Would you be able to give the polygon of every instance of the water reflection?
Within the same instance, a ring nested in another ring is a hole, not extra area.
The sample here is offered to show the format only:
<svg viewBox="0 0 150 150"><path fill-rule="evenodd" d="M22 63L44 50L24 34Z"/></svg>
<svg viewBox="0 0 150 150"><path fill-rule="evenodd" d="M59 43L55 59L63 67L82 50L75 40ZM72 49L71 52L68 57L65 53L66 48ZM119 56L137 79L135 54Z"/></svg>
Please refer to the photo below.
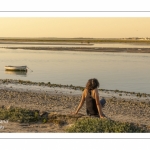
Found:
<svg viewBox="0 0 150 150"><path fill-rule="evenodd" d="M27 77L27 71L9 71L5 70L5 74L11 75L15 75Z"/></svg>

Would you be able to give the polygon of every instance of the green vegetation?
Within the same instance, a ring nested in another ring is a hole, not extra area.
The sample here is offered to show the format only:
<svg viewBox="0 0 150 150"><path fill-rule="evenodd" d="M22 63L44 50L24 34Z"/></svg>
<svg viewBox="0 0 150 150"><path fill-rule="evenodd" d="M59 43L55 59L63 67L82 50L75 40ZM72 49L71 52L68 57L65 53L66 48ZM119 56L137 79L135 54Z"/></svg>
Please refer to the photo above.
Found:
<svg viewBox="0 0 150 150"><path fill-rule="evenodd" d="M147 132L147 130L142 128L137 125L135 125L131 123L123 123L110 120L106 119L93 118L90 118L86 119L79 119L75 124L65 130L70 133L136 133Z"/></svg>
<svg viewBox="0 0 150 150"><path fill-rule="evenodd" d="M43 116L45 117L41 117L39 114L39 111L37 110L28 110L20 108L10 108L8 109L0 108L0 120L8 120L10 121L23 123L36 122L40 121L44 123L47 122L47 117Z"/></svg>
<svg viewBox="0 0 150 150"><path fill-rule="evenodd" d="M74 124L71 126L66 128L65 132L74 133L140 133L149 132L147 128L145 127L140 127L139 125L131 123L123 123L115 121L109 120L109 119L89 118L88 116L84 116L82 119L82 116L73 116L57 114L52 114L54 113L49 114L46 112L44 112L41 116L38 110L28 110L20 108L11 108L11 107L7 109L1 107L0 110L0 120L6 120L14 122L25 123L33 123L37 122L44 123L53 123L62 126L69 123Z"/></svg>

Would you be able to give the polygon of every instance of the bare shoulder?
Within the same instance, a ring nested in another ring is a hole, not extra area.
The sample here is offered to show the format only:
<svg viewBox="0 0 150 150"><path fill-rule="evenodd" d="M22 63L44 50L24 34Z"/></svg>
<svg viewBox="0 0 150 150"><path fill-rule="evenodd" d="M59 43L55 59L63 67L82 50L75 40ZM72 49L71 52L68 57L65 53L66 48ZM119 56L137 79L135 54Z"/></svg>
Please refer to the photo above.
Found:
<svg viewBox="0 0 150 150"><path fill-rule="evenodd" d="M92 90L92 97L96 100L97 100L99 99L99 95L97 87L96 89Z"/></svg>
<svg viewBox="0 0 150 150"><path fill-rule="evenodd" d="M85 88L82 94L85 98L86 96L88 92L89 91Z"/></svg>
<svg viewBox="0 0 150 150"><path fill-rule="evenodd" d="M98 89L96 88L92 90L94 93L98 93Z"/></svg>
<svg viewBox="0 0 150 150"><path fill-rule="evenodd" d="M86 93L89 91L85 88L83 92Z"/></svg>

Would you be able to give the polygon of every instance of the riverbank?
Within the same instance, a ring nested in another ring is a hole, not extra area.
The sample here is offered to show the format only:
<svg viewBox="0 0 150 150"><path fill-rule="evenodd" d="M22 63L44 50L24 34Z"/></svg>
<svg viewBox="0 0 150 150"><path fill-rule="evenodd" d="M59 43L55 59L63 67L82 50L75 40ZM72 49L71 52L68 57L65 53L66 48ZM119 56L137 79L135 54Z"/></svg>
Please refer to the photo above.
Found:
<svg viewBox="0 0 150 150"><path fill-rule="evenodd" d="M78 104L79 104L83 88L84 87L76 87L72 85L69 86L65 85L60 85L48 83L39 83L27 81L15 80L0 80L0 106L4 108L8 109L12 107L25 108L23 109L37 110L41 112L55 113L57 114L68 115L77 108ZM119 91L110 91L102 89L99 89L100 97L105 97L107 102L103 110L103 111L107 118L115 121L126 122L134 123L139 125L145 127L150 130L150 94ZM30 133L37 132L65 132L65 128L71 124L60 126L57 124L47 123L43 124L39 123L31 124L22 124L15 122L9 122L4 124L4 129L1 129L0 132L5 132L3 133L10 132L16 133L25 132L32 132ZM86 116L85 109L85 103L80 112L82 115Z"/></svg>
<svg viewBox="0 0 150 150"><path fill-rule="evenodd" d="M132 38L122 38L124 39L120 38L58 38L60 37L56 38L50 38L52 37L45 38L47 37L43 38L18 38L14 37L12 38L6 37L8 38L1 37L0 39L0 43L19 43L24 42L22 43L31 42L39 42L43 43L46 42L53 43L51 42L57 43L61 42L62 43L144 43L148 44L150 43L150 39Z"/></svg>
<svg viewBox="0 0 150 150"><path fill-rule="evenodd" d="M82 47L82 44L81 47L74 47L76 46L68 47L47 47L49 46L45 47L41 47L43 46L37 47L32 47L34 46L28 47L2 47L0 48L12 49L16 50L15 49L32 50L40 50L55 51L74 51L89 52L117 52L132 53L150 53L150 48L127 48L111 47L113 48L109 47L89 47L89 45L86 47Z"/></svg>

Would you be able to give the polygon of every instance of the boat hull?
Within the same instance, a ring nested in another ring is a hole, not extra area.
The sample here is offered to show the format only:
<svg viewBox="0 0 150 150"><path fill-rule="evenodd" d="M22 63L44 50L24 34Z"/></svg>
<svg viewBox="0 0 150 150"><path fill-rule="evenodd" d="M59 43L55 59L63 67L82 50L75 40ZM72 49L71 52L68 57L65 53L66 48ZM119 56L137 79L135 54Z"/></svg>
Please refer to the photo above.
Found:
<svg viewBox="0 0 150 150"><path fill-rule="evenodd" d="M5 70L14 71L27 71L27 66L5 66Z"/></svg>

